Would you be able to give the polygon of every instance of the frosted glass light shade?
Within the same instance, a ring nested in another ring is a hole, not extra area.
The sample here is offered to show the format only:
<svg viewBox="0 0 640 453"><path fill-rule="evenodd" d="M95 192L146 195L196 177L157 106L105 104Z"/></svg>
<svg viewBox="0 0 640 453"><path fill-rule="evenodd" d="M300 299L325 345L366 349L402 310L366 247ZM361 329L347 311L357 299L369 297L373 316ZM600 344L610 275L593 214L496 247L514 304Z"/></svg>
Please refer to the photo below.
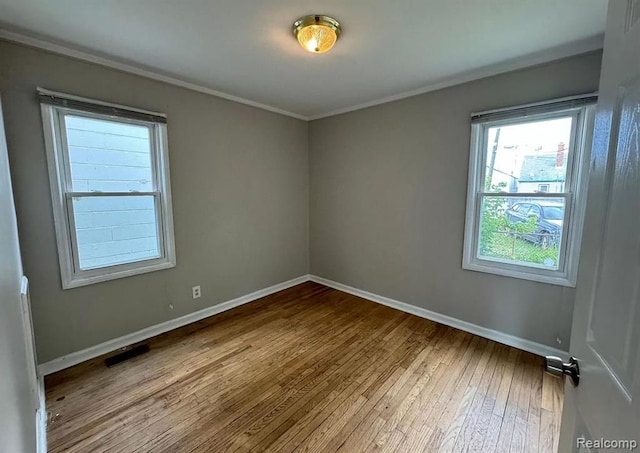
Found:
<svg viewBox="0 0 640 453"><path fill-rule="evenodd" d="M294 23L293 28L293 32L301 46L306 50L312 53L324 53L330 50L335 44L340 34L341 30L340 24L334 19L327 16L312 15L301 18Z"/></svg>

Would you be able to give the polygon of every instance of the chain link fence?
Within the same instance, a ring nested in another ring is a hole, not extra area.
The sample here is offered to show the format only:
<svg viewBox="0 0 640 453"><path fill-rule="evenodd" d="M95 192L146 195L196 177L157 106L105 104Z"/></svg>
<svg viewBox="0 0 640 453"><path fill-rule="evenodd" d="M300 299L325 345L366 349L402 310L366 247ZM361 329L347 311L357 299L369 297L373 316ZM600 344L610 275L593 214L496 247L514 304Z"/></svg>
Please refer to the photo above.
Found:
<svg viewBox="0 0 640 453"><path fill-rule="evenodd" d="M560 233L521 233L510 231L494 231L490 239L490 243L486 255L491 257L535 264L541 264L547 266L557 266L560 250Z"/></svg>

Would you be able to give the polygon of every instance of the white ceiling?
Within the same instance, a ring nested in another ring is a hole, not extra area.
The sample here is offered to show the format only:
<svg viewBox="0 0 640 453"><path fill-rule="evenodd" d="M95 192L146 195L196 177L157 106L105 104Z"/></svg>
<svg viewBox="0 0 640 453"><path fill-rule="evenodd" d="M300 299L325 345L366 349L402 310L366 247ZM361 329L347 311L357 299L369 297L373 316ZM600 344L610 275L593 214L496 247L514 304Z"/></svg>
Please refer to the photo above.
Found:
<svg viewBox="0 0 640 453"><path fill-rule="evenodd" d="M483 76L601 47L606 15L606 0L239 0L0 0L0 28L146 69L184 81L307 118L319 117L386 99ZM306 53L291 34L291 24L298 17L310 13L333 15L343 24L343 34L331 53L320 55Z"/></svg>

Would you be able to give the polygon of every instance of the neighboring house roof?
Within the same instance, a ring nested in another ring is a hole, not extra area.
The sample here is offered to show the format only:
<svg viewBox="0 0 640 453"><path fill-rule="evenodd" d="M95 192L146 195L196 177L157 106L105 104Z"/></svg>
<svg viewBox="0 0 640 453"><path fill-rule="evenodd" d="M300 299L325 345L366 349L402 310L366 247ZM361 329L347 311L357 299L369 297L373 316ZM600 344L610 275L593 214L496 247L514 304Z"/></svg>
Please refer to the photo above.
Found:
<svg viewBox="0 0 640 453"><path fill-rule="evenodd" d="M556 182L565 180L566 168L566 159L563 163L563 167L556 167L556 156L524 156L522 167L520 174L519 182Z"/></svg>

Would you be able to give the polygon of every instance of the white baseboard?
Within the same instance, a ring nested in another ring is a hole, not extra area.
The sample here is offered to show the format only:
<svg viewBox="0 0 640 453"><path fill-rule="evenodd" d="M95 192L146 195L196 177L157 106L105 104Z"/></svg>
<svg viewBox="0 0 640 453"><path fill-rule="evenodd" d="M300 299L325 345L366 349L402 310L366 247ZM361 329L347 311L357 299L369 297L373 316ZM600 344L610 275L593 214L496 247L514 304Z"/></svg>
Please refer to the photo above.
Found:
<svg viewBox="0 0 640 453"><path fill-rule="evenodd" d="M47 425L47 418L46 405L44 381L44 375L38 375L38 386L37 391L39 406L36 412L36 453L47 453L47 439L46 435Z"/></svg>
<svg viewBox="0 0 640 453"><path fill-rule="evenodd" d="M242 305L310 280L308 275L304 275L297 278L259 290L249 294L179 317L112 340L107 341L80 351L72 353L39 365L38 369L40 376L45 376L113 351L192 323Z"/></svg>
<svg viewBox="0 0 640 453"><path fill-rule="evenodd" d="M568 352L471 323L409 304L378 295L314 275L304 275L299 277L199 311L143 329L138 331L61 357L39 365L38 370L41 376L48 375L118 349L150 338L242 305L310 280L323 285L396 309L452 327L513 347L541 356L552 355L567 357ZM46 411L42 411L46 422Z"/></svg>
<svg viewBox="0 0 640 453"><path fill-rule="evenodd" d="M562 357L568 357L568 353L564 351L542 344L501 332L419 307L365 291L340 283L314 275L310 275L310 280L317 283L375 302L392 308L424 318L452 327L519 349L541 356L552 355Z"/></svg>

